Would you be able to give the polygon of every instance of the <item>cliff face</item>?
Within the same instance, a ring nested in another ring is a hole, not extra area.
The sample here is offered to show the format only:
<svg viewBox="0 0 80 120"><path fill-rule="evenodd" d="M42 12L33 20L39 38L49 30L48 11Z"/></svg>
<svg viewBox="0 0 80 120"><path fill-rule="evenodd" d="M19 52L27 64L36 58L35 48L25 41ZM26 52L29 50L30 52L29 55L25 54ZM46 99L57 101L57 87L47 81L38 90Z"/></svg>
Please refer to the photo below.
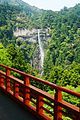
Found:
<svg viewBox="0 0 80 120"><path fill-rule="evenodd" d="M21 28L23 29L19 29L17 28L14 32L14 36L18 37L19 36L31 36L33 34L37 33L37 29L31 29L33 30L25 29Z"/></svg>
<svg viewBox="0 0 80 120"><path fill-rule="evenodd" d="M32 40L33 42L33 40L37 41L38 35L38 29L31 29L33 30L25 29L21 28L23 29L18 29L18 28L13 32L15 37L17 38L21 37L21 38L29 41ZM40 36L42 40L43 41L44 41L50 38L49 30L47 29L41 29L40 32L41 30Z"/></svg>
<svg viewBox="0 0 80 120"><path fill-rule="evenodd" d="M42 72L41 60L42 54L41 56L41 51L39 41L38 33L38 29L31 29L33 30L25 29L19 29L17 28L14 32L14 36L16 37L16 41L20 41L18 40L24 41L31 45L35 44L35 48L33 56L31 61L31 65L34 66L32 67L37 69L41 72L40 73ZM40 36L41 46L43 49L44 52L45 50L45 45L46 41L50 38L49 30L47 29L40 29L40 33L39 34Z"/></svg>

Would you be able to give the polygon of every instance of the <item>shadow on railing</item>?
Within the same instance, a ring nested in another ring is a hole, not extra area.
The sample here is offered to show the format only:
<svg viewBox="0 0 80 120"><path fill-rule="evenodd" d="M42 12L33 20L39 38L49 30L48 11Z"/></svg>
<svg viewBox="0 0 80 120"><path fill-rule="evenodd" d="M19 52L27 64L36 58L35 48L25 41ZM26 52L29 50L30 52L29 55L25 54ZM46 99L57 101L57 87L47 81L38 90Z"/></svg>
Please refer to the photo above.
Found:
<svg viewBox="0 0 80 120"><path fill-rule="evenodd" d="M19 102L33 113L42 120L53 120L51 119L58 120L62 120L64 116L70 117L71 119L76 120L80 120L80 107L78 106L72 105L72 104L67 102L63 100L63 96L62 93L64 92L74 96L78 98L79 100L80 96L80 93L77 93L70 90L66 89L62 87L60 87L54 84L44 80L42 80L31 75L29 75L25 73L20 71L13 68L10 68L4 65L0 65L1 68L0 73L0 89L2 89L5 93L10 95L12 98L18 102ZM40 89L40 88L35 87L34 84L31 84L31 81L33 81L37 82L42 83L43 86L47 85L49 87L54 91L52 95L45 91ZM23 80L21 80L18 78L13 76L15 73L21 75L21 77L19 77Z"/></svg>

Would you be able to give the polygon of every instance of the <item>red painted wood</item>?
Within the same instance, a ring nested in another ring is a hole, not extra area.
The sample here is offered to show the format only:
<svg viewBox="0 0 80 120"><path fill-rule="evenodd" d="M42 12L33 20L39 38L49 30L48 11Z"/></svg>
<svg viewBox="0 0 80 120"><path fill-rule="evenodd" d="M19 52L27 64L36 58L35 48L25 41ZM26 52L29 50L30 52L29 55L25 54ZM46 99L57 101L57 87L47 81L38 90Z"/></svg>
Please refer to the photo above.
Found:
<svg viewBox="0 0 80 120"><path fill-rule="evenodd" d="M40 114L43 114L43 109L42 109L44 104L43 101L43 97L39 95L38 95L37 99L37 103L36 110L38 113L38 114L42 115Z"/></svg>
<svg viewBox="0 0 80 120"><path fill-rule="evenodd" d="M19 85L16 81L14 84L14 95L17 99L19 96Z"/></svg>
<svg viewBox="0 0 80 120"><path fill-rule="evenodd" d="M24 87L24 104L29 105L30 101L30 89L28 88L30 84L30 80L29 77L25 76L24 79L24 85L28 87Z"/></svg>
<svg viewBox="0 0 80 120"><path fill-rule="evenodd" d="M24 72L17 70L13 68L8 67L2 64L0 64L0 66L1 66L6 69L8 68L9 69L12 71L19 73L21 75L26 76L33 79L34 81L38 81L41 82L46 85L50 86L52 88L57 90L58 89L64 92L66 92L72 95L75 95L76 97L80 97L80 93L77 93L71 90L67 89L63 87L57 86L57 85L47 81L43 80L39 78L37 78L31 75L27 74Z"/></svg>
<svg viewBox="0 0 80 120"><path fill-rule="evenodd" d="M44 110L47 111L47 112L52 114L54 120L62 120L62 114L63 114L65 113L61 111L64 110L61 108L65 108L67 110L71 111L73 114L72 118L75 120L80 120L80 107L78 107L67 102L62 99L62 92L65 92L71 95L73 95L79 98L80 98L80 93L77 93L71 90L69 90L65 88L61 87L47 81L37 78L33 76L20 71L13 68L10 68L4 65L0 65L1 66L6 69L6 74L2 71L0 69L0 88L4 91L5 91L6 94L10 94L14 100L15 99L17 100L15 101L20 101L23 106L27 106L31 112L36 114L35 115L43 119L44 120L51 120L51 119L46 112L45 114L44 111ZM31 85L30 84L30 79L34 79L32 80L40 82L44 85L47 85L54 89L55 89L56 93L53 94L55 95L50 95L50 94L42 90ZM22 81L17 78L14 78L16 77L10 75L10 72L13 71L17 73L18 73L24 77L24 81ZM30 105L31 100L30 97L33 96L36 100L38 102L35 102L35 108L31 103ZM49 112L44 106L44 104L46 104L52 108L53 110L52 112ZM12 92L10 87L10 83L11 79L13 81L12 84L14 85L14 89ZM20 93L23 95L20 96L20 94L19 88L20 88L23 90L25 91ZM5 88L4 77L7 84L6 87L6 90ZM50 103L48 103L48 102L44 100L46 99L50 101ZM50 104L53 103L53 105ZM54 115L53 112L53 111L54 111ZM13 93L15 94L12 94Z"/></svg>
<svg viewBox="0 0 80 120"><path fill-rule="evenodd" d="M77 97L80 97L80 93L77 93L71 90L67 89L63 87L57 86L57 85L47 81L43 80L39 78L37 78L31 75L27 74L24 72L17 70L13 68L8 67L2 64L0 64L0 66L1 66L6 69L8 68L9 69L12 71L16 72L23 76L26 76L33 79L34 81L38 81L42 83L51 87L52 88L57 90L58 89L64 92L66 92Z"/></svg>
<svg viewBox="0 0 80 120"><path fill-rule="evenodd" d="M10 74L10 69L7 68L6 71L6 88L7 92L10 92L10 80L7 76L11 75Z"/></svg>
<svg viewBox="0 0 80 120"><path fill-rule="evenodd" d="M55 96L54 109L54 119L57 120L62 120L62 107L58 105L59 104L57 103L62 101L62 91L58 90L56 90Z"/></svg>
<svg viewBox="0 0 80 120"><path fill-rule="evenodd" d="M3 76L2 78L0 74L0 87L3 87L4 85L4 79Z"/></svg>

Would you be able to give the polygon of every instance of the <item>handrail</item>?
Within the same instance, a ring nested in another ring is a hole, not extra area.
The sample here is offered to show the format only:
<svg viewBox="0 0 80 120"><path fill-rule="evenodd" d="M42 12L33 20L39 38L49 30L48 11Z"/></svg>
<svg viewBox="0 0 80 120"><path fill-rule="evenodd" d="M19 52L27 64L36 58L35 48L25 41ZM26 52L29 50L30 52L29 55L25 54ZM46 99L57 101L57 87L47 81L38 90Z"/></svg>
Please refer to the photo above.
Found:
<svg viewBox="0 0 80 120"><path fill-rule="evenodd" d="M13 68L11 68L7 66L0 64L0 66L1 66L5 68L18 73L24 76L26 76L35 80L36 81L38 81L44 83L46 85L50 86L51 88L58 89L64 92L66 92L70 94L77 96L75 97L80 97L80 93L75 92L71 90L67 89L63 87L58 86L55 84L48 81L43 80L41 79L28 74L26 74L26 73Z"/></svg>
<svg viewBox="0 0 80 120"><path fill-rule="evenodd" d="M25 73L25 72L20 71L13 68L11 68L7 66L0 64L1 67L4 68L5 68L6 72L2 72L4 71L0 70L0 88L17 100L18 100L25 106L31 110L34 111L34 115L35 114L39 117L44 120L51 120L53 116L53 119L56 120L61 120L64 114L64 113L68 116L68 111L72 111L73 113L74 114L69 116L70 117L73 119L79 120L80 118L80 108L78 106L72 105L72 104L65 101L64 101L62 97L63 97L62 92L65 92L76 97L80 98L80 93L77 93L71 90L69 90L65 88L58 86L57 85L41 79ZM40 89L41 88L37 88L33 85L30 85L30 80L37 81L40 83L44 83L43 84L51 87L56 92L52 95L51 95L45 91ZM11 76L11 71L15 72L23 76L24 78L24 80L23 81L17 78L12 75ZM52 109L45 108L45 104L47 104ZM64 112L64 110L65 108L67 112ZM50 114L52 115L49 115Z"/></svg>

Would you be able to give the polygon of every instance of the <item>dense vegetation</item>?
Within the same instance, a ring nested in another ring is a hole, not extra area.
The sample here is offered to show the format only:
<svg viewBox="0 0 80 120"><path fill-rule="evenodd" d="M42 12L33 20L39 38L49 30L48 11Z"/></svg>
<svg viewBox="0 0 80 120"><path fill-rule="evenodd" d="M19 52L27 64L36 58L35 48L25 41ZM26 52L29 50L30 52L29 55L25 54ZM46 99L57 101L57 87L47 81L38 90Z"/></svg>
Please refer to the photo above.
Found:
<svg viewBox="0 0 80 120"><path fill-rule="evenodd" d="M18 39L16 41L16 39L13 35L13 31L17 28L24 28L29 29L36 28L50 28L51 39L46 43L45 57L44 64L44 79L47 79L52 82L58 84L62 86L70 85L76 87L80 86L80 4L79 4L72 8L68 9L66 7L59 12L54 12L50 10L49 11L43 10L37 9L39 8L32 7L26 4L27 6L23 7L24 5L24 1L19 7L18 5L14 6L14 4L10 5L6 3L4 5L0 4L0 38L0 63L6 64L8 65L32 74L37 75L38 71L31 67L30 62L34 53L36 46L35 44L32 44L27 41L22 41Z"/></svg>
<svg viewBox="0 0 80 120"><path fill-rule="evenodd" d="M80 86L80 5L76 5L74 8L70 8L70 9L65 8L59 12L54 21L54 25L52 27L51 32L51 36L52 36L48 43L48 48L46 54L44 66L44 72L47 78L52 82L63 86L67 85L71 85L77 87L79 84Z"/></svg>
<svg viewBox="0 0 80 120"><path fill-rule="evenodd" d="M44 75L41 77L45 79L45 80L49 80L49 81L65 87L74 90L74 88L76 92L80 92L80 4L79 4L72 8L67 9L66 7L59 12L54 12L50 10L49 11L43 10L37 9L39 8L32 7L27 4L26 4L20 0L15 0L16 1L14 4L14 0L11 0L11 4L4 3L5 1L5 0L2 0L0 2L4 4L0 4L0 63L3 64L13 67L26 72L33 75L39 76L39 71L34 69L31 65L31 60L33 57L34 52L38 45L35 44L28 41L23 41L22 39L18 38L16 39L13 34L13 31L17 28L21 29L22 28L30 29L34 28L38 29L39 28L50 28L50 33L51 37L48 41L44 42L45 53L44 68ZM63 98L67 101L73 104L80 106L80 99L78 99L65 93L63 93ZM53 90L41 84L33 83L42 89L44 89L50 93L53 93ZM18 3L20 2L21 4Z"/></svg>
<svg viewBox="0 0 80 120"><path fill-rule="evenodd" d="M32 56L33 50L35 45L32 45L32 46L27 42L25 41L23 42L19 40L14 37L13 32L17 27L20 28L26 26L27 28L27 25L25 25L25 19L27 22L29 18L23 13L22 12L21 8L20 8L16 6L12 6L8 4L3 4L5 5L0 5L0 12L1 10L0 15L0 63L3 64L14 67L18 69L22 70L26 72L28 72L32 74L33 73L34 75L35 70L33 69L32 68L30 64L30 60ZM24 20L23 21L23 22L20 21Z"/></svg>

